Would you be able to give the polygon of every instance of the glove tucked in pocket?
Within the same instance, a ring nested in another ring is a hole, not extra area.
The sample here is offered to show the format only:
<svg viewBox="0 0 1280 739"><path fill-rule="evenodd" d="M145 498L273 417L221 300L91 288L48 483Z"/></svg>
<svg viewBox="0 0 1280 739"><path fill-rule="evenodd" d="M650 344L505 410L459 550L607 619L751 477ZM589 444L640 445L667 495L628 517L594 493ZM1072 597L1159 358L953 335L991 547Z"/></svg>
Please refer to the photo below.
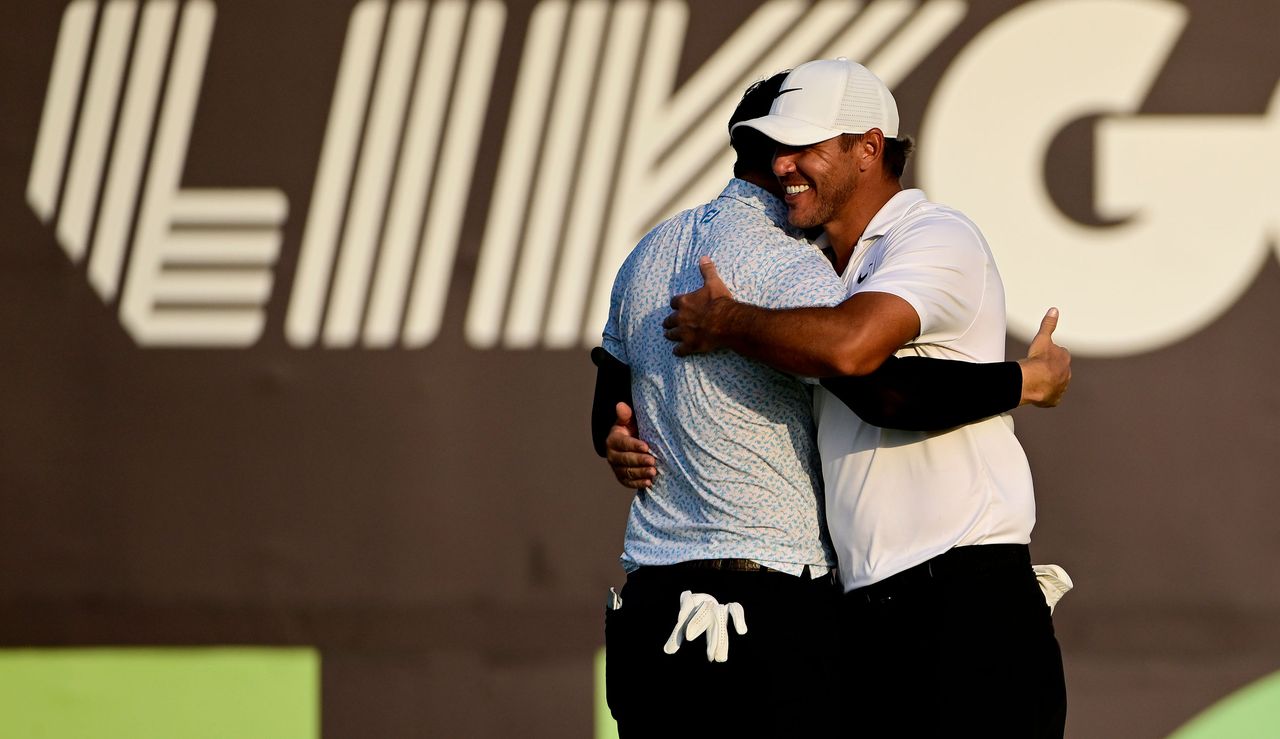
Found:
<svg viewBox="0 0 1280 739"><path fill-rule="evenodd" d="M663 648L665 653L674 654L686 640L693 640L705 632L707 639L707 662L726 662L728 658L728 622L732 620L736 634L745 635L747 631L744 608L738 603L720 604L712 595L683 591L680 596L680 608L675 627Z"/></svg>
<svg viewBox="0 0 1280 739"><path fill-rule="evenodd" d="M1033 565L1033 569L1036 579L1052 615L1056 605L1063 596L1073 588L1074 584L1070 577L1063 568L1057 565L1051 564L1047 565Z"/></svg>

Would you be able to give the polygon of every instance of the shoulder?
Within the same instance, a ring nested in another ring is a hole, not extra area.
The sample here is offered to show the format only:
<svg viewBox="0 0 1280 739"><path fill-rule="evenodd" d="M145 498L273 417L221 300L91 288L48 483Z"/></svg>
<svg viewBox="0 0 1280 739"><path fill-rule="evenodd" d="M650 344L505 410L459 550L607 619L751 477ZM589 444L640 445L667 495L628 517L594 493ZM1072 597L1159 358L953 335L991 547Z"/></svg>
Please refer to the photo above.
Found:
<svg viewBox="0 0 1280 739"><path fill-rule="evenodd" d="M710 205L704 205L682 211L670 217L653 227L641 240L637 246L670 237L686 230L696 221Z"/></svg>
<svg viewBox="0 0 1280 739"><path fill-rule="evenodd" d="M886 246L888 250L926 248L940 256L949 252L961 258L989 258L989 250L985 238L976 224L960 211L954 208L929 201L920 201L887 233Z"/></svg>
<svg viewBox="0 0 1280 739"><path fill-rule="evenodd" d="M831 273L829 264L817 249L809 242L791 236L771 224L762 225L755 223L724 230L714 240L712 256L718 264L733 265L739 270L762 279L803 268L807 265L821 266Z"/></svg>
<svg viewBox="0 0 1280 739"><path fill-rule="evenodd" d="M707 229L707 236L711 237L719 250L731 250L742 258L755 259L792 253L797 247L808 247L808 242L794 237L776 224L762 211L732 199L721 198L707 206L705 213L699 214L699 227Z"/></svg>
<svg viewBox="0 0 1280 739"><path fill-rule="evenodd" d="M894 230L908 234L935 233L941 236L957 237L965 241L975 243L984 243L985 241L978 226L962 212L952 207L926 200L918 203L909 211Z"/></svg>
<svg viewBox="0 0 1280 739"><path fill-rule="evenodd" d="M680 212L656 225L641 238L628 254L622 265L624 271L634 268L637 264L641 264L679 243L683 240L699 216L699 211L707 206L702 206Z"/></svg>

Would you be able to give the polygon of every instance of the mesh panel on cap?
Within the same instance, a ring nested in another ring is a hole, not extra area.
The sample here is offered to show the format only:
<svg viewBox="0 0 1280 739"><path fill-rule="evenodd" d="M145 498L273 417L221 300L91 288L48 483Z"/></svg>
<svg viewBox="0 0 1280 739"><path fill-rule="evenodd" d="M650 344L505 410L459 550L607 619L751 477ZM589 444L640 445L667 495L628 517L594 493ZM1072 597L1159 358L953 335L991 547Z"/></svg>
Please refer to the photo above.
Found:
<svg viewBox="0 0 1280 739"><path fill-rule="evenodd" d="M879 120L884 118L882 101L878 90L872 89L864 84L859 85L852 75L842 99L836 127L860 133L880 125Z"/></svg>

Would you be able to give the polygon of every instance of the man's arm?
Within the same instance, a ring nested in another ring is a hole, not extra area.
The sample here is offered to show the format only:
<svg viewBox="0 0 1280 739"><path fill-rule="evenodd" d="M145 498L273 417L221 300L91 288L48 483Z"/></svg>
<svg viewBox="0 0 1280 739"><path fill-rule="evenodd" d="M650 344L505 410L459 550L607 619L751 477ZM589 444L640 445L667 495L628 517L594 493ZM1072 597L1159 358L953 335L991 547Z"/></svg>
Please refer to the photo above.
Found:
<svg viewBox="0 0 1280 739"><path fill-rule="evenodd" d="M1026 356L1016 362L976 363L920 357L890 358L866 377L827 378L822 384L868 423L888 428L928 431L950 428L1001 413L1025 403L1047 408L1059 404L1071 381L1070 352L1052 341L1060 313L1053 307L1046 314ZM606 456L620 484L633 489L649 488L657 472L656 461L645 442L638 438L631 408L630 368L598 347L591 354L598 368L592 423L593 442L600 456Z"/></svg>
<svg viewBox="0 0 1280 739"><path fill-rule="evenodd" d="M598 455L606 458L620 484L631 489L650 488L657 473L656 458L651 455L647 444L639 438L632 411L631 375L629 366L614 357L601 347L592 349L591 357L598 369L592 411L591 427L593 444Z"/></svg>
<svg viewBox="0 0 1280 739"><path fill-rule="evenodd" d="M1028 403L1043 407L1057 406L1067 388L1071 377L1069 352L1051 340L1058 321L1058 310L1052 307L1046 314L1025 358L1012 362L982 364L922 357L890 357L870 375L822 379L822 384L867 423L887 428L923 431L933 431L951 428L1004 412Z"/></svg>
<svg viewBox="0 0 1280 739"><path fill-rule="evenodd" d="M591 430L593 443L596 453L602 457L606 457L605 440L615 422L617 403L624 403L631 407L633 403L631 389L631 375L629 366L617 359L602 347L594 347L591 352L591 358L597 369L591 419Z"/></svg>
<svg viewBox="0 0 1280 739"><path fill-rule="evenodd" d="M674 352L680 356L725 348L790 373L815 377L868 375L897 350L920 334L920 319L910 303L892 293L859 292L835 307L767 309L735 301L719 277L712 262L704 257L700 264L705 284L699 290L672 298L673 313L663 322L667 339L677 342Z"/></svg>
<svg viewBox="0 0 1280 739"><path fill-rule="evenodd" d="M955 427L1005 412L1019 405L1022 391L1022 373L1018 362L988 363L972 363L923 357L891 357L870 375L821 379L821 384L867 423L885 428L919 431L936 431Z"/></svg>

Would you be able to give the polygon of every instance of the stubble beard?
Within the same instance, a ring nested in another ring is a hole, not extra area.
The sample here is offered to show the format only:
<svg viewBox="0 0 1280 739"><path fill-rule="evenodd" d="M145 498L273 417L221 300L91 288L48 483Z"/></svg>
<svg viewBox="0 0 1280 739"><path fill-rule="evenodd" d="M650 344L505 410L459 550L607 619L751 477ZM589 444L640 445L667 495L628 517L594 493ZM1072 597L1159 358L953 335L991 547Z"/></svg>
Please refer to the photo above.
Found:
<svg viewBox="0 0 1280 739"><path fill-rule="evenodd" d="M838 212L853 196L856 186L853 180L849 178L823 184L821 189L811 187L814 197L814 205L811 214L797 213L794 208L790 210L788 219L793 227L806 230L823 226L835 219Z"/></svg>

